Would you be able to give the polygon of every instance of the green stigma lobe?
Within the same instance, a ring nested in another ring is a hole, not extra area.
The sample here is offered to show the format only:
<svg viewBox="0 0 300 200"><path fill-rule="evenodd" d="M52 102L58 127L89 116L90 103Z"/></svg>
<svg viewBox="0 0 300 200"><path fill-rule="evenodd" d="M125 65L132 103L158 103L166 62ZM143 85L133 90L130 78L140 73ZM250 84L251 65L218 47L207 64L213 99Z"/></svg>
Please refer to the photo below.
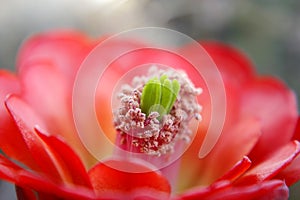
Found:
<svg viewBox="0 0 300 200"><path fill-rule="evenodd" d="M141 108L142 112L148 115L149 115L152 109L152 112L154 108L151 107L156 106L157 106L160 104L161 94L161 87L160 82L157 78L153 78L148 81L144 87L143 90L141 98Z"/></svg>
<svg viewBox="0 0 300 200"><path fill-rule="evenodd" d="M172 84L170 80L166 78L162 84L162 94L161 103L160 101L161 106L165 109L164 112L166 113L162 113L162 115L170 112L171 109L173 104L172 103L172 99L173 99L175 95L171 94L173 93L172 86Z"/></svg>
<svg viewBox="0 0 300 200"><path fill-rule="evenodd" d="M141 111L147 115L154 111L158 112L160 115L159 119L161 119L165 114L169 114L177 98L178 94L180 90L180 85L177 80L172 80L168 79L167 75L162 75L159 80L156 78L150 79L145 85L142 92L141 101Z"/></svg>
<svg viewBox="0 0 300 200"><path fill-rule="evenodd" d="M170 107L169 113L174 104L177 98L178 94L180 90L180 85L178 81L177 80L173 80L172 83L172 95Z"/></svg>

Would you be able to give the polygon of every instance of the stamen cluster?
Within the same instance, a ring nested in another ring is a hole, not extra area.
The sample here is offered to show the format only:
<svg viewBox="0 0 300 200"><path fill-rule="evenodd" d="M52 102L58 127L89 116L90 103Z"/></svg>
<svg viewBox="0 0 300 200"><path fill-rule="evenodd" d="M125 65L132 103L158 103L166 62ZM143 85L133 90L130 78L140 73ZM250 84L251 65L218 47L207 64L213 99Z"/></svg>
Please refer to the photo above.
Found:
<svg viewBox="0 0 300 200"><path fill-rule="evenodd" d="M203 91L199 88L195 88L184 72L177 72L173 70L158 70L155 66L149 69L148 76L135 77L131 85L124 85L121 92L118 96L121 103L119 108L114 113L114 124L121 139L119 140L120 146L126 146L127 150L159 156L174 152L175 143L179 140L189 141L191 136L191 131L189 127L190 120L194 118L200 121L201 117L200 115L201 107L197 102L196 97ZM153 111L148 114L142 112L140 104L143 89L148 80L154 77L159 77L167 75L170 80L177 80L180 85L180 91L174 104L169 112L162 116L157 111Z"/></svg>

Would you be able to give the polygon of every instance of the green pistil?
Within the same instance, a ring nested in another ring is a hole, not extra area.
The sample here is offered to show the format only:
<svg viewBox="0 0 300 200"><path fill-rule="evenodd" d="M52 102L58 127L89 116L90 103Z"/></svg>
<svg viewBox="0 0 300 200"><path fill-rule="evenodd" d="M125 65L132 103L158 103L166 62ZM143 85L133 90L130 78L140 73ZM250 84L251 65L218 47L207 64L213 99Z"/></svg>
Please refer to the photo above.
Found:
<svg viewBox="0 0 300 200"><path fill-rule="evenodd" d="M159 119L161 119L164 115L169 114L177 98L178 94L180 90L180 86L179 82L175 79L171 81L168 77L167 75L163 75L159 78L161 79L156 78L156 77L149 80L145 85L142 92L141 101L141 108L142 112L148 115L152 112L158 112L160 115Z"/></svg>

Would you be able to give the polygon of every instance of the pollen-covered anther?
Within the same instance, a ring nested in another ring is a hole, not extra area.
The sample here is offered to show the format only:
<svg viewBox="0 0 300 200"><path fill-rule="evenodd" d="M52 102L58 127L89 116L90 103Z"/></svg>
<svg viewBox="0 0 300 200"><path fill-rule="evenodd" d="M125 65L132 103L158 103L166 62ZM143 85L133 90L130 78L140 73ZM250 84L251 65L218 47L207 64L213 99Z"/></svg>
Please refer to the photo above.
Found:
<svg viewBox="0 0 300 200"><path fill-rule="evenodd" d="M124 85L121 92L118 96L120 100L120 107L114 111L114 124L119 135L119 145L126 150L151 155L159 156L172 153L176 144L179 140L189 142L191 135L191 131L189 127L189 123L192 119L201 120L200 112L202 107L197 102L196 96L202 93L202 88L195 88L193 84L184 72L177 72L173 70L159 70L156 68L150 68L148 76L136 76L133 80L131 85Z"/></svg>

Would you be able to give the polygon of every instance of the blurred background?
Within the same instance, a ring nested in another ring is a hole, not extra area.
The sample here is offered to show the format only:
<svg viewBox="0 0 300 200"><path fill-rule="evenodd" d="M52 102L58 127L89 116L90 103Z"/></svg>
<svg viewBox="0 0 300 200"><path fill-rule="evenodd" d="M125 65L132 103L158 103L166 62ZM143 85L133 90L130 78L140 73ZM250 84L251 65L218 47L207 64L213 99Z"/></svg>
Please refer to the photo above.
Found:
<svg viewBox="0 0 300 200"><path fill-rule="evenodd" d="M195 39L207 39L223 41L239 48L247 54L255 63L259 73L277 76L286 82L296 93L299 100L300 94L300 15L300 0L254 0L250 1L242 0L0 0L0 68L7 68L14 70L16 53L23 40L35 33L52 29L77 29L93 37L109 33L115 33L132 28L147 26L156 26L170 28L186 34ZM15 199L14 188L6 183L0 181L0 200ZM300 183L291 188L290 199L300 199Z"/></svg>

